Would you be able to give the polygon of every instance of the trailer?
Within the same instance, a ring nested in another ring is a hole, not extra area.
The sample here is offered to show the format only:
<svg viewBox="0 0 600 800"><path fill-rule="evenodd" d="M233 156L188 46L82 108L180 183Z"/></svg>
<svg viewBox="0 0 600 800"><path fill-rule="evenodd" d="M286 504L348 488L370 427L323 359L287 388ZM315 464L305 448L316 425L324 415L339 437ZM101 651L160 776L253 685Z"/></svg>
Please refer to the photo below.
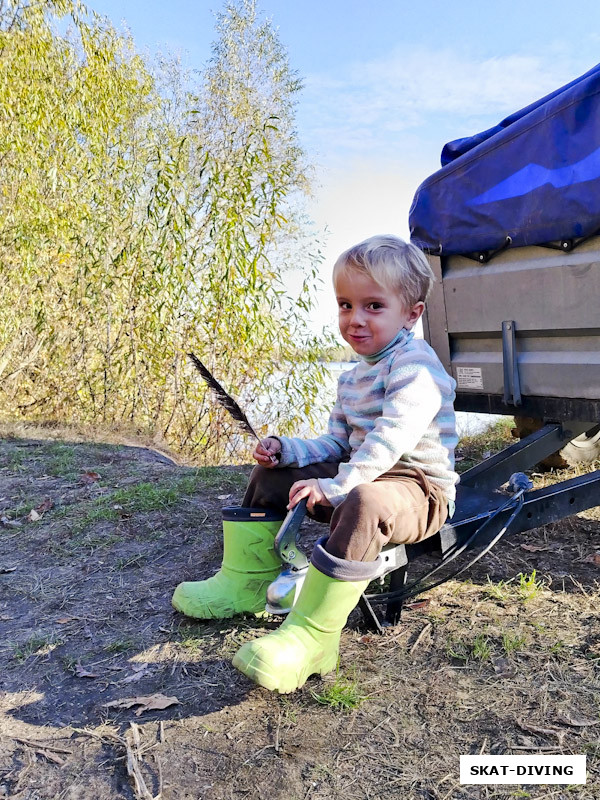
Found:
<svg viewBox="0 0 600 800"><path fill-rule="evenodd" d="M442 168L418 187L410 213L411 240L426 252L437 279L424 315L424 335L457 383L456 410L508 415L533 421L529 435L464 473L457 488L456 513L436 535L416 544L387 547L382 553L381 578L391 572L389 591L364 595L359 602L369 626L379 631L398 621L403 601L467 570L504 536L526 531L600 504L600 469L535 491L524 472L560 450L570 459L591 464L600 457L600 68L599 64L589 72L479 134L446 144L442 152ZM267 609L281 614L288 610L308 563L299 546L299 528L306 509L301 504L288 515L275 542L285 568L271 589ZM424 552L440 557L435 567L411 581L408 569ZM375 612L376 605L386 605L384 623Z"/></svg>

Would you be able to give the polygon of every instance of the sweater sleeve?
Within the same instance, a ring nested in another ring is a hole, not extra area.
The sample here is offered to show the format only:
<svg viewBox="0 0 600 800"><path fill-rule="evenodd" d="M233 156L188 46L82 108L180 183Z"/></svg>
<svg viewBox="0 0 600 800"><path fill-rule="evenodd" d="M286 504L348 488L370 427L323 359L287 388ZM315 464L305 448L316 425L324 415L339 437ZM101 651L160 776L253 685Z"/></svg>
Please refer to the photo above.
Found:
<svg viewBox="0 0 600 800"><path fill-rule="evenodd" d="M303 467L313 463L328 462L336 462L348 457L350 450L349 439L351 430L341 406L338 392L338 398L331 412L328 423L328 433L314 439L305 439L282 436L277 437L281 443L282 450L279 466L284 467Z"/></svg>
<svg viewBox="0 0 600 800"><path fill-rule="evenodd" d="M374 427L365 437L362 443L347 463L340 464L337 476L331 479L319 479L320 488L333 506L339 505L351 489L360 484L371 482L394 466L405 453L414 449L423 436L442 405L442 392L430 370L423 363L411 361L405 364L400 363L392 369L387 377L381 415L377 419Z"/></svg>

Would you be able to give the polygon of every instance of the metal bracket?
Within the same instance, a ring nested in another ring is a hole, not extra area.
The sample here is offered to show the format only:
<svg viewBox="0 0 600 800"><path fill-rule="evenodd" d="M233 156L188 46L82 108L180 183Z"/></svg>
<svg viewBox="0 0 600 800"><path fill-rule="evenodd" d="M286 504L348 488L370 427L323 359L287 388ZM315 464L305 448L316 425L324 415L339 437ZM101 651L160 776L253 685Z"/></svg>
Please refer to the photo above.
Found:
<svg viewBox="0 0 600 800"><path fill-rule="evenodd" d="M539 246L564 252L570 252L578 247L590 239L600 234L600 229L596 229L585 236L562 239L557 242L559 243L550 242L539 245Z"/></svg>
<svg viewBox="0 0 600 800"><path fill-rule="evenodd" d="M516 326L515 321L502 321L502 346L504 381L504 403L519 406L522 404L517 357L515 332Z"/></svg>
<svg viewBox="0 0 600 800"><path fill-rule="evenodd" d="M461 485L485 490L498 488L507 481L512 473L529 469L548 456L556 452L569 441L575 437L593 428L598 423L569 421L562 423L548 424L541 429L490 457L463 473L460 481Z"/></svg>

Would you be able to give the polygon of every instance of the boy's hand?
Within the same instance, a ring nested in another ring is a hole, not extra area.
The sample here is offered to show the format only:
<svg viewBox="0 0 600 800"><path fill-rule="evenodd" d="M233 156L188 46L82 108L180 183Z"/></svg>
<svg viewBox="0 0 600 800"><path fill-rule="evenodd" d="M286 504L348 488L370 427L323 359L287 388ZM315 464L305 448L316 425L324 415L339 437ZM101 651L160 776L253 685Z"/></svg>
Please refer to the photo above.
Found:
<svg viewBox="0 0 600 800"><path fill-rule="evenodd" d="M266 437L257 444L252 454L256 461L262 466L268 468L276 467L279 463L281 451L281 442L274 437Z"/></svg>
<svg viewBox="0 0 600 800"><path fill-rule="evenodd" d="M289 498L289 503L286 509L290 510L295 507L300 500L307 497L307 510L312 513L316 504L324 506L331 506L331 504L321 490L317 479L308 479L295 482L290 489Z"/></svg>

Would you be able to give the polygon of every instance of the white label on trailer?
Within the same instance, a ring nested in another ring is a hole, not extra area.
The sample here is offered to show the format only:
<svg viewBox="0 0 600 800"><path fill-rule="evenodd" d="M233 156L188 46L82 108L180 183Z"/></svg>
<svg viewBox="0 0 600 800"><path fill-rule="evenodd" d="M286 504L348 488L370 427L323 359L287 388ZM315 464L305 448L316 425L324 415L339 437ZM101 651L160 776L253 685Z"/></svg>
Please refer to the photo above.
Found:
<svg viewBox="0 0 600 800"><path fill-rule="evenodd" d="M465 389L483 389L482 371L481 368L473 367L457 367L456 370L458 388Z"/></svg>

